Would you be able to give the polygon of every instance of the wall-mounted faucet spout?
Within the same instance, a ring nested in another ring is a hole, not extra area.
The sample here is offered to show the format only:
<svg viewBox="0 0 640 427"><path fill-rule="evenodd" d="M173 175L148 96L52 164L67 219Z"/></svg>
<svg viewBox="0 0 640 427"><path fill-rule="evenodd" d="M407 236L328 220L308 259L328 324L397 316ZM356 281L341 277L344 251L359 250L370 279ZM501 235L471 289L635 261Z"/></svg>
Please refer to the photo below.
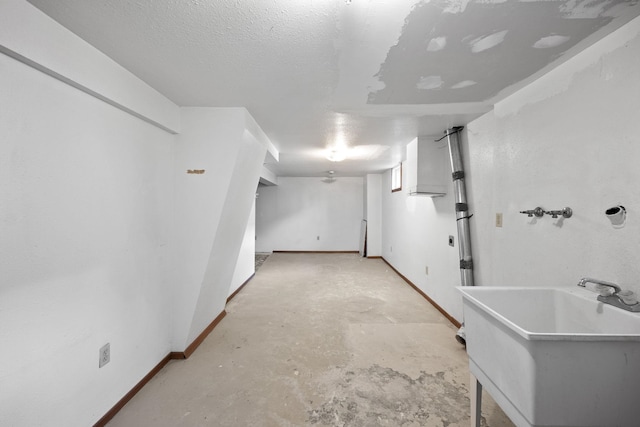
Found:
<svg viewBox="0 0 640 427"><path fill-rule="evenodd" d="M591 278L581 278L577 285L585 288L586 283L592 283L598 285L596 291L600 294L597 298L598 301L620 308L627 311L636 312L640 312L640 303L639 303L635 293L630 291L623 291L618 285L613 283Z"/></svg>
<svg viewBox="0 0 640 427"><path fill-rule="evenodd" d="M582 287L586 287L586 283L591 283L602 286L613 288L613 293L605 293L604 295L617 294L623 290L618 285L614 283L592 278L585 277L580 280L577 285ZM602 296L604 292L598 290Z"/></svg>

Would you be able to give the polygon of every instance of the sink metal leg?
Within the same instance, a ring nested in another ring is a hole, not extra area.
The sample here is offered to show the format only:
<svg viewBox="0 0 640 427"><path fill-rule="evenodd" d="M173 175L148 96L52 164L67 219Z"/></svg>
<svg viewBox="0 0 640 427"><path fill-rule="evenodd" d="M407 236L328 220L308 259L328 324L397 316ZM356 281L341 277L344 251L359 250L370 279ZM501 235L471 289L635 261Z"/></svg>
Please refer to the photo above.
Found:
<svg viewBox="0 0 640 427"><path fill-rule="evenodd" d="M481 409L482 387L481 383L477 379L473 374L470 374L470 404L471 402L470 423L471 427L480 427L481 415Z"/></svg>

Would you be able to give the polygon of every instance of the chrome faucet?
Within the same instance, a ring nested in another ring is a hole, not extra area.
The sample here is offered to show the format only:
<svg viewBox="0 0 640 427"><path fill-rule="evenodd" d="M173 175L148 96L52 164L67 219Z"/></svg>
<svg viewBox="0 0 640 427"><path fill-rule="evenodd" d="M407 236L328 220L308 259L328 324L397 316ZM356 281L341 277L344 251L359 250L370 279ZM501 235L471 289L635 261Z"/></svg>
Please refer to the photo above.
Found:
<svg viewBox="0 0 640 427"><path fill-rule="evenodd" d="M634 292L628 290L624 291L617 284L587 277L580 279L577 285L585 288L586 283L592 283L598 285L596 291L600 294L597 298L598 301L629 311L636 312L640 312L640 304Z"/></svg>
<svg viewBox="0 0 640 427"><path fill-rule="evenodd" d="M585 277L580 280L577 285L582 287L586 287L586 283L591 283L602 286L606 286L612 288L614 290L611 294L610 291L605 291L606 288L598 288L597 291L603 296L613 295L617 294L623 290L616 284L609 282L601 280L590 278Z"/></svg>

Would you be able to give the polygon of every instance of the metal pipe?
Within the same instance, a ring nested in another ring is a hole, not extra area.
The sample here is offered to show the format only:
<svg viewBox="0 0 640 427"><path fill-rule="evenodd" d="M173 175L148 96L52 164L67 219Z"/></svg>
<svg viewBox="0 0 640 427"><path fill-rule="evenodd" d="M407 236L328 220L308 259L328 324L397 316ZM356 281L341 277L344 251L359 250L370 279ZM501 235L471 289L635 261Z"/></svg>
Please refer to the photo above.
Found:
<svg viewBox="0 0 640 427"><path fill-rule="evenodd" d="M474 286L473 273L473 263L470 238L470 227L469 220L472 215L469 212L466 194L465 175L462 156L459 141L459 134L463 127L459 126L447 130L446 135L449 149L454 189L455 205L460 263L461 286ZM466 345L466 339L463 322L462 326L458 331L455 338L461 343Z"/></svg>
<svg viewBox="0 0 640 427"><path fill-rule="evenodd" d="M465 176L461 152L459 142L459 133L464 127L455 127L447 130L447 137L450 155L454 188L455 205L459 247L461 278L461 282L462 286L473 286L473 264L470 241L469 213L466 194Z"/></svg>

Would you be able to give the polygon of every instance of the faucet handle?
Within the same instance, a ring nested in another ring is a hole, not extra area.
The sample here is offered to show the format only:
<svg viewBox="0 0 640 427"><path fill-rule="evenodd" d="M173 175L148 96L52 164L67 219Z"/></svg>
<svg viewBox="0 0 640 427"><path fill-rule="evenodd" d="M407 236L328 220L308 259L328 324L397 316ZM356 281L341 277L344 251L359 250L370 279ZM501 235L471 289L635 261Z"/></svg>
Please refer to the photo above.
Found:
<svg viewBox="0 0 640 427"><path fill-rule="evenodd" d="M633 291L627 290L623 290L625 291L622 291L617 294L620 299L627 305L634 305L638 303L638 300L636 295Z"/></svg>
<svg viewBox="0 0 640 427"><path fill-rule="evenodd" d="M561 210L557 210L545 211L544 213L552 216L552 218L559 218L557 217L562 214L563 218L569 218L572 216L573 212L571 208L567 207Z"/></svg>
<svg viewBox="0 0 640 427"><path fill-rule="evenodd" d="M536 207L535 209L529 210L520 211L520 213L525 214L527 214L528 217L533 217L534 215L539 218L543 216L545 212L542 207Z"/></svg>
<svg viewBox="0 0 640 427"><path fill-rule="evenodd" d="M600 284L596 284L594 288L595 291L599 293L599 295L604 296L610 296L616 293L615 289L609 286L604 285Z"/></svg>

